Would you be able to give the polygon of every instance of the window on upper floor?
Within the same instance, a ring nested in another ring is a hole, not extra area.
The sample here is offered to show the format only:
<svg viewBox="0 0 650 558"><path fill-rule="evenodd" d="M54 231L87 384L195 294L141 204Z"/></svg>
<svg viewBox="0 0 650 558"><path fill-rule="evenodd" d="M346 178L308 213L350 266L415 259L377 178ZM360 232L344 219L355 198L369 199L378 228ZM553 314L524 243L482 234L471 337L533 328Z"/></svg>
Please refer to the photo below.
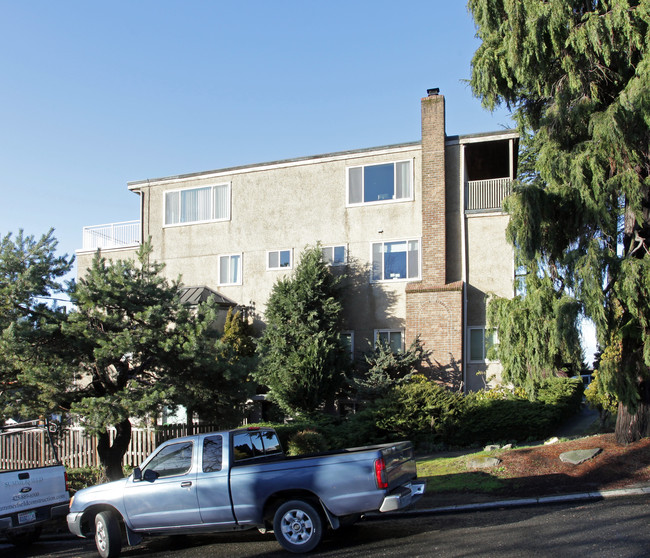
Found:
<svg viewBox="0 0 650 558"><path fill-rule="evenodd" d="M267 252L267 270L286 269L292 269L292 250L287 249L285 250L279 250L271 251Z"/></svg>
<svg viewBox="0 0 650 558"><path fill-rule="evenodd" d="M164 200L165 207L164 212L164 222L165 226L184 224L226 220L230 220L230 184L222 184L213 186L185 189L166 192Z"/></svg>
<svg viewBox="0 0 650 558"><path fill-rule="evenodd" d="M403 351L403 334L402 330L395 330L383 329L381 330L375 330L375 347L381 344L392 349L393 352L398 352Z"/></svg>
<svg viewBox="0 0 650 558"><path fill-rule="evenodd" d="M241 264L242 258L241 254L234 254L230 255L224 255L219 257L219 285L238 285L242 284L242 273Z"/></svg>
<svg viewBox="0 0 650 558"><path fill-rule="evenodd" d="M496 330L482 327L468 327L469 345L469 362L483 362L488 361L487 354L490 348L497 343L497 337Z"/></svg>
<svg viewBox="0 0 650 558"><path fill-rule="evenodd" d="M338 246L327 246L322 248L322 257L325 264L332 266L343 265L347 263L347 253L346 246L342 245Z"/></svg>
<svg viewBox="0 0 650 558"><path fill-rule="evenodd" d="M403 161L355 167L348 168L347 187L347 199L348 205L356 205L374 203L383 203L387 202L413 199L413 192L412 165L410 160Z"/></svg>
<svg viewBox="0 0 650 558"><path fill-rule="evenodd" d="M402 240L400 241L378 242L372 244L372 281L409 280L416 280L420 278L420 240Z"/></svg>

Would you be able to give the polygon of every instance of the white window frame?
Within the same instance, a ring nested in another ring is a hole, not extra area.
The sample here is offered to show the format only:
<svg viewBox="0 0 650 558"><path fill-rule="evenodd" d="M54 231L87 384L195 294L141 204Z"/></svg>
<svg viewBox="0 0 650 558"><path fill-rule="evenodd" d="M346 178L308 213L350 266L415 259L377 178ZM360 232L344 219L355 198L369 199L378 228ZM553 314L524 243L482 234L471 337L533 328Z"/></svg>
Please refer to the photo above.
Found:
<svg viewBox="0 0 650 558"><path fill-rule="evenodd" d="M219 255L218 260L218 286L241 285L243 280L243 258L242 253L234 253L232 254L227 254ZM232 275L232 262L233 258L239 258L239 262L238 275L235 282L221 282L221 266L222 258L228 258L228 277L230 278Z"/></svg>
<svg viewBox="0 0 650 558"><path fill-rule="evenodd" d="M270 250L266 252L266 267L267 271L286 270L291 270L293 267L293 249L279 249L277 250ZM289 266L271 267L269 262L270 254L274 253L278 253L278 262L280 262L280 254L283 252L289 252Z"/></svg>
<svg viewBox="0 0 650 558"><path fill-rule="evenodd" d="M488 348L486 344L486 331L492 331L493 337L493 346L498 344L497 330L494 328L488 328L485 326L469 326L467 329L467 359L468 363L486 363L499 362L497 361L488 359L487 354ZM477 360L472 358L472 331L482 331L483 335L483 351L482 358Z"/></svg>
<svg viewBox="0 0 650 558"><path fill-rule="evenodd" d="M329 266L333 267L346 265L348 260L348 250L347 245L343 244L337 245L329 245L321 247L322 258L324 263ZM343 261L341 262L335 262L329 263L331 262L326 261L324 253L325 250L330 249L332 250L332 261L334 258L334 253L337 248L343 248L344 252Z"/></svg>
<svg viewBox="0 0 650 558"><path fill-rule="evenodd" d="M404 160L378 162L364 165L358 165L346 168L346 206L351 207L380 204L402 202L413 201L414 197L414 159L403 159ZM371 167L379 166L393 164L393 195L391 199L364 201L365 193L365 169ZM397 165L401 163L409 163L409 172L408 174L410 183L409 194L410 195L396 198L397 169ZM361 202L350 202L350 173L352 169L361 169Z"/></svg>
<svg viewBox="0 0 650 558"><path fill-rule="evenodd" d="M370 249L370 283L393 282L404 282L421 280L422 272L422 243L420 238L411 238L407 239L382 240L371 242ZM408 242L418 242L418 260L417 262L418 272L416 277L408 277L384 278L384 258L381 259L381 279L375 279L374 258L374 247L380 244L382 247L381 254L385 254L385 245L396 243L406 243L407 259L406 266L408 275L409 260L408 262Z"/></svg>
<svg viewBox="0 0 650 558"><path fill-rule="evenodd" d="M400 351L404 351L405 342L404 335L404 329L375 329L374 332L374 347L377 348L380 334L389 334L389 347L390 345L390 335L398 333L400 334Z"/></svg>
<svg viewBox="0 0 650 558"><path fill-rule="evenodd" d="M231 182L213 184L205 186L198 186L168 190L163 193L163 227L178 227L193 224L217 222L229 221L231 218ZM190 221L181 221L182 207L182 193L194 190L201 190L207 188L211 189L210 196L211 203L210 212L210 218ZM223 217L215 217L216 206L215 201L215 190L225 186L227 189L227 198L225 202L226 215ZM178 207L177 209L179 222L167 223L167 215L168 195L178 193Z"/></svg>

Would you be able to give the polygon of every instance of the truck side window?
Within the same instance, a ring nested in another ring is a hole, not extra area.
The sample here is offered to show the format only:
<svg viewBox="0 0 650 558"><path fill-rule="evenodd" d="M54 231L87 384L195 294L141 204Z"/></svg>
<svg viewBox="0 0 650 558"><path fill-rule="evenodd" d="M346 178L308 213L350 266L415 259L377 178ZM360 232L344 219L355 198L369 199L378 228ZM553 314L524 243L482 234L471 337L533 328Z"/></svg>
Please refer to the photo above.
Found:
<svg viewBox="0 0 650 558"><path fill-rule="evenodd" d="M142 471L151 470L157 472L159 477L166 477L185 474L190 470L192 462L193 442L184 442L168 445L161 449L146 466Z"/></svg>
<svg viewBox="0 0 650 558"><path fill-rule="evenodd" d="M245 432L241 432L233 435L233 440L234 456L236 461L252 458L256 455L254 446L251 440L249 433Z"/></svg>
<svg viewBox="0 0 650 558"><path fill-rule="evenodd" d="M265 431L263 435L264 450L266 455L277 454L282 453L282 449L278 438L276 433L272 431Z"/></svg>
<svg viewBox="0 0 650 558"><path fill-rule="evenodd" d="M204 439L203 450L202 468L203 472L211 472L220 471L222 467L222 453L223 443L222 438L219 434L218 436L209 436Z"/></svg>

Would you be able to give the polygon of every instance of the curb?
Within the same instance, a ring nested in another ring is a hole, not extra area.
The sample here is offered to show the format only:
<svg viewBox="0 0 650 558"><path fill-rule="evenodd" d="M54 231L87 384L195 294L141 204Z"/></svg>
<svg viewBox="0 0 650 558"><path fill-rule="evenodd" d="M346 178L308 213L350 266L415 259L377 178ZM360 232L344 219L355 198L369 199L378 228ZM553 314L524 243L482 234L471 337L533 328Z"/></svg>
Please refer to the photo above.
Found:
<svg viewBox="0 0 650 558"><path fill-rule="evenodd" d="M428 509L408 510L401 512L394 512L391 516L408 515L426 515L490 509L508 507L515 507L548 504L592 500L599 500L624 496L645 495L650 494L650 485L649 487L618 489L559 495L527 498L502 500L498 501L437 507ZM382 517L386 517L390 514L381 514Z"/></svg>

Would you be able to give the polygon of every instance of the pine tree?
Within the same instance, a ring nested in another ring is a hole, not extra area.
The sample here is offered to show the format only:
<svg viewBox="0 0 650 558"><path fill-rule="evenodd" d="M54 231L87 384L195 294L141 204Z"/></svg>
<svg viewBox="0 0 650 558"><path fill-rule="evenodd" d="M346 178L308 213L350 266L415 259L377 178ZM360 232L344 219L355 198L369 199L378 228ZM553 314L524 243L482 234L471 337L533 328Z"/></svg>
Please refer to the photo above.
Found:
<svg viewBox="0 0 650 558"><path fill-rule="evenodd" d="M33 236L25 236L22 230L14 237L10 233L0 241L0 422L7 418L30 419L43 414L49 414L61 411L56 406L45 403L39 397L41 390L35 377L35 371L32 366L33 349L54 351L59 345L60 325L65 316L52 302L52 297L59 295L65 290L62 280L70 272L74 258L56 255L57 242L51 230L38 240ZM53 358L51 363L53 371L59 365Z"/></svg>
<svg viewBox="0 0 650 558"><path fill-rule="evenodd" d="M340 341L342 304L341 299L340 278L333 276L322 260L321 247L315 246L304 249L299 263L292 276L276 281L269 298L265 315L266 325L260 343L261 362L256 375L256 380L270 388L270 395L286 413L293 415L307 415L315 413L325 404L331 406L335 395L344 382L346 369L349 365L349 357Z"/></svg>
<svg viewBox="0 0 650 558"><path fill-rule="evenodd" d="M602 361L599 372L604 387L620 401L616 432L618 441L630 442L650 434L650 66L649 44L650 4L646 1L612 0L468 0L477 28L477 36L483 42L473 57L471 87L489 109L503 103L511 108L525 139L535 171L509 201L512 217L509 233L521 258L535 274L541 268L551 279L558 297L573 295L587 316L596 323L599 345L613 358Z"/></svg>

